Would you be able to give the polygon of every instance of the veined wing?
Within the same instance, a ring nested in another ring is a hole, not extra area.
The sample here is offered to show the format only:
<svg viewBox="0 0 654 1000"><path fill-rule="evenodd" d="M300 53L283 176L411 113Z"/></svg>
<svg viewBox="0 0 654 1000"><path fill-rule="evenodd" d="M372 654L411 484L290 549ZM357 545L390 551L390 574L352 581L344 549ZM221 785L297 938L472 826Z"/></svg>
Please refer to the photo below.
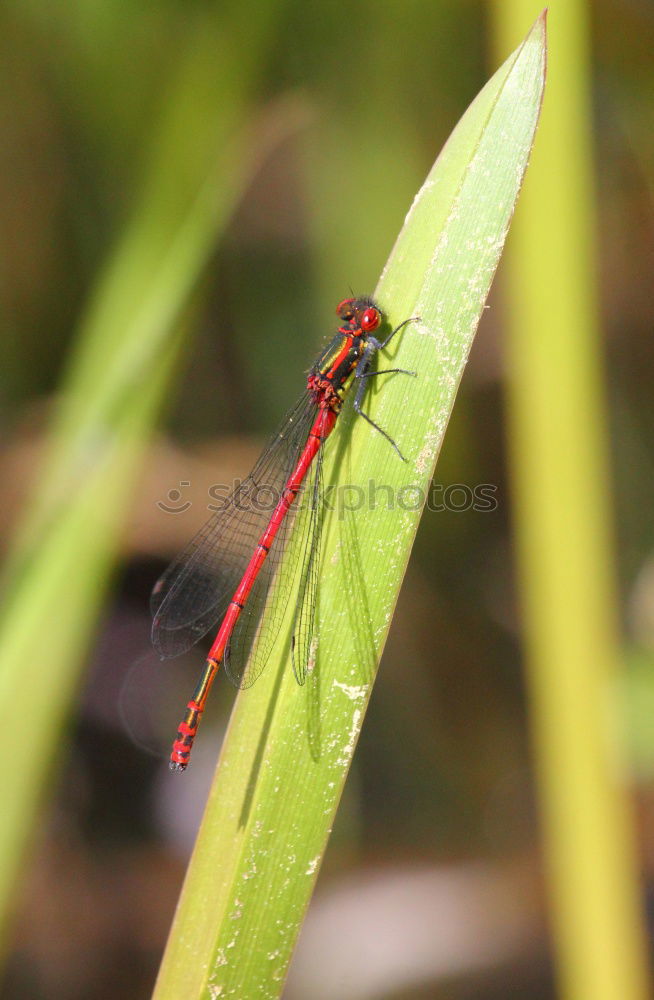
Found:
<svg viewBox="0 0 654 1000"><path fill-rule="evenodd" d="M303 448L316 413L316 406L312 393L306 392L286 417L262 453L250 475L229 496L222 509L213 514L155 585L151 599L153 645L162 657L176 656L187 650L222 618L253 552ZM271 547L271 556L283 540L285 533L281 531Z"/></svg>
<svg viewBox="0 0 654 1000"><path fill-rule="evenodd" d="M282 536L263 564L225 650L224 668L232 683L241 688L250 687L263 670L286 613L293 589L299 584L298 609L302 609L300 625L300 648L294 655L295 674L301 684L304 680L307 660L295 668L296 656L302 657L309 644L314 614L323 509L322 468L324 446L322 444L308 470L302 489L278 530Z"/></svg>
<svg viewBox="0 0 654 1000"><path fill-rule="evenodd" d="M295 676L299 684L304 684L307 674L312 668L317 640L316 627L317 592L322 548L322 531L324 516L323 470L323 449L319 450L315 463L315 472L310 492L307 497L306 510L307 526L301 541L300 562L300 587L297 597L291 645L292 664Z"/></svg>

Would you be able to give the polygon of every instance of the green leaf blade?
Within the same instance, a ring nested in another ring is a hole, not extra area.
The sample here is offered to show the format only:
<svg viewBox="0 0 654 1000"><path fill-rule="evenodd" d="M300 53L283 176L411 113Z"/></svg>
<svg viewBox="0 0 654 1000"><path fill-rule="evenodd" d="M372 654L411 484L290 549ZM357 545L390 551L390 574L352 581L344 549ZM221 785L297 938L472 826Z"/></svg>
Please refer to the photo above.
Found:
<svg viewBox="0 0 654 1000"><path fill-rule="evenodd" d="M354 749L429 483L476 327L496 267L532 145L544 83L546 26L541 16L518 52L497 72L463 118L416 199L377 288L378 301L392 324L417 315L390 346L391 365L417 371L418 379L396 374L368 394L367 413L394 437L410 461L403 464L384 438L346 407L325 455L325 480L337 502L326 531L319 600L316 666L302 689L295 684L288 656L288 629L283 629L266 674L237 701L155 992L156 1000L184 997L279 997L295 941L315 882ZM371 483L398 498L403 490L422 490L420 503L369 505ZM355 515L347 491L365 506Z"/></svg>

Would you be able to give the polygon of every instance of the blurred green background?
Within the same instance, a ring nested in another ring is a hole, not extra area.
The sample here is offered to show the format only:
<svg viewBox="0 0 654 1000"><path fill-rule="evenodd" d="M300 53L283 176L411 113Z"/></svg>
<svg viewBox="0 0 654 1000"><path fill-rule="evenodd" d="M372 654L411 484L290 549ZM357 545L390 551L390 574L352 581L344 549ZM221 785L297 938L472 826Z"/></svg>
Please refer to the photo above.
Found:
<svg viewBox="0 0 654 1000"><path fill-rule="evenodd" d="M140 700L149 718L170 698L176 723L180 693L165 669L160 681L133 665L148 648L148 592L161 570L206 515L207 487L246 474L261 444L297 394L340 298L372 289L417 188L458 118L498 63L490 5L442 0L225 3L7 0L0 12L1 198L0 469L4 486L3 551L19 533L18 573L27 574L48 506L40 475L48 425L59 411L59 438L78 433L74 408L57 409L60 386L86 383L102 407L103 354L80 364L77 338L104 325L107 341L123 336L151 262L186 224L194 234L168 340L143 337L153 355L152 381L139 375L161 429L134 454L135 487L111 507L122 530L117 570L95 584L100 619L78 640L85 652L83 689L65 729L16 900L2 996L10 1000L140 999L150 994L232 697L226 684L216 694L212 724L183 783L133 742L130 700ZM288 998L552 998L554 988L524 688L524 646L517 594L505 420L504 287L500 269L458 398L435 480L439 486L493 487L495 510L426 510L339 816L287 987ZM652 515L654 425L652 299L654 158L651 139L654 9L649 3L598 1L591 12L592 129L598 218L596 255L606 367L624 685L614 697L627 708L630 767L625 779L636 807L644 888L652 882L653 843L654 576ZM47 637L63 611L52 601L32 642L47 672ZM524 3L507 56L540 11ZM37 498L30 529L17 528L29 496ZM158 287L174 287L163 250ZM550 7L551 45L556 45L556 3ZM172 515L157 505L171 502L191 509ZM225 203L202 201L216 187ZM21 710L19 732L30 726L29 712Z"/></svg>

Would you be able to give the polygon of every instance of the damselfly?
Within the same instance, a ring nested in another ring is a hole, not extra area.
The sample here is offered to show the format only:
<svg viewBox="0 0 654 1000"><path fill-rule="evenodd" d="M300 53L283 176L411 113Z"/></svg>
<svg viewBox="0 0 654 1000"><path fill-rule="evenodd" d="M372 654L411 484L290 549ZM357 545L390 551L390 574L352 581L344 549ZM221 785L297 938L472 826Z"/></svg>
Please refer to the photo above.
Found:
<svg viewBox="0 0 654 1000"><path fill-rule="evenodd" d="M219 623L217 635L207 655L205 668L189 702L172 748L169 765L172 770L185 771L210 689L221 663L231 681L240 689L251 686L263 670L285 614L291 593L298 586L291 645L293 669L298 683L304 683L313 644L323 516L323 447L334 427L348 390L355 383L354 408L404 459L392 438L361 410L369 378L392 373L416 374L399 368L373 370L373 359L410 320L405 320L381 342L373 334L383 322L380 308L369 298L348 298L336 307L340 323L335 336L310 369L305 391L264 450L249 476L233 491L222 508L214 514L157 582L151 598L153 644L162 658L182 654Z"/></svg>

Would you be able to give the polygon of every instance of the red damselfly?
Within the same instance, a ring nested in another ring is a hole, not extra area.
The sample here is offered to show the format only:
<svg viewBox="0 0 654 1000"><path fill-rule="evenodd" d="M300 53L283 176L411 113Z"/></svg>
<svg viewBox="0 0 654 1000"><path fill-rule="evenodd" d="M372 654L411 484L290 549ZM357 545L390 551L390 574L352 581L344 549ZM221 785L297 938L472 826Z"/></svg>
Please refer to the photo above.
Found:
<svg viewBox="0 0 654 1000"><path fill-rule="evenodd" d="M185 771L210 688L221 663L234 685L243 689L253 684L263 669L282 622L294 584L299 587L291 642L293 670L299 684L305 681L313 637L323 518L323 447L335 425L348 389L357 382L353 406L403 457L393 439L363 412L362 404L369 378L392 373L415 374L398 368L373 370L373 359L410 320L405 320L382 341L372 335L382 325L382 312L370 298L348 298L336 308L341 323L335 336L310 369L305 391L264 450L247 479L240 484L156 583L151 600L153 645L163 659L183 653L220 622L217 634L207 656L205 668L189 702L172 748L169 765L172 770ZM293 502L302 490L302 501Z"/></svg>

